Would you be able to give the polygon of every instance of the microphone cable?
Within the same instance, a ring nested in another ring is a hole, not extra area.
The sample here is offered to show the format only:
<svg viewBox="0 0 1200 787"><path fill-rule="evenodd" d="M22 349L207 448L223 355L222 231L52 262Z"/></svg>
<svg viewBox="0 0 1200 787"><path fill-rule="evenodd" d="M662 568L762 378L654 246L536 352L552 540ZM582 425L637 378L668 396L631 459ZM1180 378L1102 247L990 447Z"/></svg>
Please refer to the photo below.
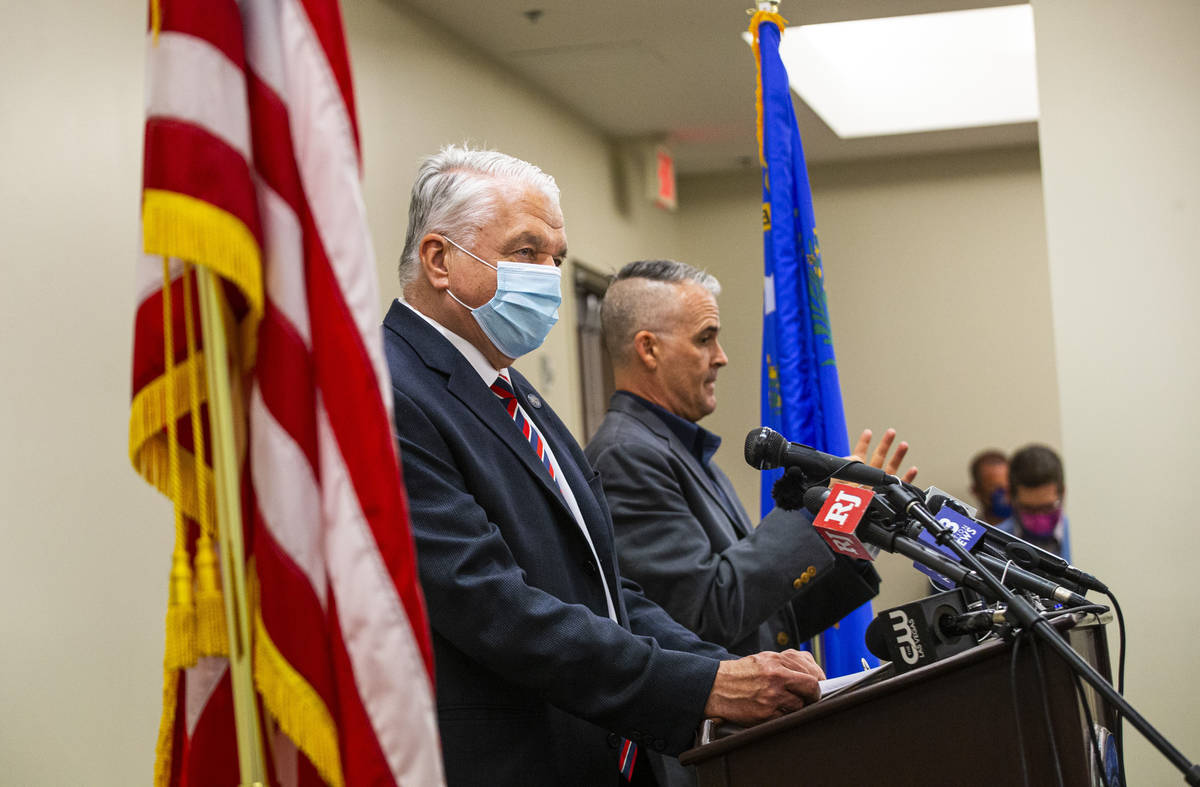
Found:
<svg viewBox="0 0 1200 787"><path fill-rule="evenodd" d="M1023 639L1022 633L1018 633L1013 640L1010 656L1010 686L1013 700L1014 714L1022 778L1022 784L1026 787L1030 787L1026 749L1020 714L1017 667L1019 649Z"/></svg>
<svg viewBox="0 0 1200 787"><path fill-rule="evenodd" d="M1105 770L1102 757L1095 731L1095 726L1086 694L1081 678L1076 672L1073 676L1077 695L1084 712L1091 744L1090 751L1094 758L1096 768L1102 784ZM1124 784L1123 777L1120 784Z"/></svg>
<svg viewBox="0 0 1200 787"><path fill-rule="evenodd" d="M1114 593L1106 590L1105 594L1111 602L1117 617L1119 637L1118 670L1117 692L1124 696L1126 654L1126 627L1123 613ZM1124 737L1123 732L1124 715L1117 708L1116 713L1116 728L1113 732L1117 746L1119 777L1122 787L1126 786L1124 749L1123 744Z"/></svg>
<svg viewBox="0 0 1200 787"><path fill-rule="evenodd" d="M1057 779L1057 784L1061 787L1065 785L1062 772L1059 752L1055 733L1050 714L1049 704L1045 692L1039 692L1042 700L1041 704L1054 766ZM1039 686L1044 686L1046 682L1040 650L1040 643L1035 640L1031 643L1035 667Z"/></svg>
<svg viewBox="0 0 1200 787"><path fill-rule="evenodd" d="M1022 776L1022 782L1026 787L1030 786L1028 759L1020 714L1021 706L1017 666L1020 647L1024 639L1031 639L1030 644L1033 649L1034 669L1039 685L1044 685L1045 679L1037 641L1029 631L1019 631L1014 638L1010 661L1010 686L1012 695ZM1046 726L1047 735L1059 787L1065 787L1060 765L1057 743L1050 717L1048 701L1045 692L1038 692L1041 697L1041 705Z"/></svg>
<svg viewBox="0 0 1200 787"><path fill-rule="evenodd" d="M1072 607L1067 607L1051 610L1043 614L1043 618L1048 620L1055 616L1069 614L1086 614L1090 613L1099 614L1106 612L1109 608L1099 604L1089 604Z"/></svg>

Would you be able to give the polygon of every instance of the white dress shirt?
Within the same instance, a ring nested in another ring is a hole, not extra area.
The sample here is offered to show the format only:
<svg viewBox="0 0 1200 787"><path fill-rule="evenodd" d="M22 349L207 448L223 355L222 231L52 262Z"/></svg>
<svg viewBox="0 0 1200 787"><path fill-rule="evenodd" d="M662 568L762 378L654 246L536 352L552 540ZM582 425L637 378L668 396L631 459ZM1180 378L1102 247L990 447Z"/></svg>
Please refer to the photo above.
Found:
<svg viewBox="0 0 1200 787"><path fill-rule="evenodd" d="M617 618L612 593L607 583L606 574L599 559L589 532L585 524L576 499L560 468L552 448L543 433L543 442L546 454L554 470L553 474L564 499L587 543L600 570L600 574L607 604L609 617L615 622ZM483 383L489 390L502 371L493 367L480 350L468 341L405 302L399 301L428 323L452 344L479 375ZM531 424L537 424L522 407L518 397L517 406L524 418Z"/></svg>

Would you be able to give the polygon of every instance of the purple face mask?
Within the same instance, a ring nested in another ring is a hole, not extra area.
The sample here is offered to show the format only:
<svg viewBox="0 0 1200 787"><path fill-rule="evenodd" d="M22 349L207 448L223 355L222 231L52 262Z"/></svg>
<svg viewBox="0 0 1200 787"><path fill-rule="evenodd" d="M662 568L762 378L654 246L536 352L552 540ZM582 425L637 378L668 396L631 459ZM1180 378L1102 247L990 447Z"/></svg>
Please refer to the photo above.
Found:
<svg viewBox="0 0 1200 787"><path fill-rule="evenodd" d="M1062 513L1061 508L1052 511L1032 513L1020 512L1018 514L1022 527L1028 534L1039 537L1050 537L1059 523Z"/></svg>

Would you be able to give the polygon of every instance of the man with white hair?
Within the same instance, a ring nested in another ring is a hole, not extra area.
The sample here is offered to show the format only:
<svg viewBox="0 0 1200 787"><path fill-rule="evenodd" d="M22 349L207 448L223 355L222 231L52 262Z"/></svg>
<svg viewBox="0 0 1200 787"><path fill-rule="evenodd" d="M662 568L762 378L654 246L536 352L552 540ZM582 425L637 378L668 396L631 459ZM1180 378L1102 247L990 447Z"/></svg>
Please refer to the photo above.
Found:
<svg viewBox="0 0 1200 787"><path fill-rule="evenodd" d="M539 346L556 319L566 238L555 181L532 165L499 153L450 147L424 161L413 188L408 231L399 273L406 301L394 303L384 321L385 350L392 376L396 430L435 652L438 714L447 776L451 784L613 784L651 779L649 768L635 768L638 747L674 755L692 745L694 731L705 715L752 723L779 716L818 698L821 672L807 653L762 653L739 659L687 631L618 573L611 521L597 475L562 422L511 362Z"/></svg>

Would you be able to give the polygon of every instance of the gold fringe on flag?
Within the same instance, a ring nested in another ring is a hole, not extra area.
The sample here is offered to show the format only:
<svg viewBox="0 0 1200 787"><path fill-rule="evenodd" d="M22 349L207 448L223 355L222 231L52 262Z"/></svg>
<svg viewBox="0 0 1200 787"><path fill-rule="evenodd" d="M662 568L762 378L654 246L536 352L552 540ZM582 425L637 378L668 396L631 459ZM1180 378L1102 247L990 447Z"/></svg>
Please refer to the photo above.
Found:
<svg viewBox="0 0 1200 787"><path fill-rule="evenodd" d="M132 465L141 476L168 498L172 497L169 476L169 453L166 433L168 409L178 414L186 411L191 405L191 379L193 375L200 379L204 379L206 358L202 348L197 354L176 364L171 374L165 373L140 389L131 403L129 435L129 454ZM193 454L181 446L176 446L180 457L181 503L185 515L201 524L201 506L197 491L201 486L207 490L205 505L210 512L214 507L212 470L203 462L195 461ZM253 360L257 324L247 319L240 324L240 346L247 349L239 355L242 370L248 369ZM207 403L207 389L201 387L195 400L198 405ZM215 534L209 519L207 533ZM197 479L198 474L204 474L203 482Z"/></svg>
<svg viewBox="0 0 1200 787"><path fill-rule="evenodd" d="M162 21L162 17L160 0L150 0L150 23L152 38L152 43L157 47Z"/></svg>
<svg viewBox="0 0 1200 787"><path fill-rule="evenodd" d="M190 408L189 380L192 374L203 375L205 360L203 352L174 365L172 369L142 388L136 395L131 406L129 447L131 463L140 475L170 500L173 496L170 473L170 453L168 436L164 434L169 420L168 413L174 417ZM202 486L208 490L205 506L211 511L213 505L211 471L204 463L196 461L192 453L181 446L175 445L180 459L180 488L178 502L187 517L201 522L201 506L197 490ZM203 404L207 398L207 393L202 390L196 404ZM201 472L207 477L202 484L196 477Z"/></svg>
<svg viewBox="0 0 1200 787"><path fill-rule="evenodd" d="M167 668L164 671L164 677L162 711L156 748L154 779L154 787L169 787L173 758L173 743L177 710L179 670Z"/></svg>
<svg viewBox="0 0 1200 787"><path fill-rule="evenodd" d="M760 24L764 22L774 22L777 26L781 35L788 25L787 20L778 13L760 10L754 13L750 21L749 31L752 36L752 45L757 66L756 73L756 132L760 165L765 169L767 165L764 156L763 122L764 116L761 68L761 56L758 33Z"/></svg>
<svg viewBox="0 0 1200 787"><path fill-rule="evenodd" d="M237 355L242 371L251 368L254 363L258 322L263 308L260 253L252 232L234 216L200 200L173 192L146 188L143 201L143 247L147 253L187 260L197 260L236 285L246 298L251 313L239 324ZM213 534L211 517L204 517L201 509L214 510L212 473L205 463L177 444L167 424L207 401L207 389L194 383L206 376L204 350L193 351L190 344L188 357L178 364L168 362L163 375L139 389L131 405L129 448L131 462L140 475L183 508L184 514L200 523L202 533ZM177 486L173 479L172 451L177 451L179 480ZM169 285L164 286L164 298L169 298ZM201 488L206 490L203 501L199 500Z"/></svg>
<svg viewBox="0 0 1200 787"><path fill-rule="evenodd" d="M256 239L243 222L231 214L201 200L183 194L147 188L144 192L142 212L144 251L149 254L162 255L196 262L236 285L246 298L252 313L252 321L256 324L263 312L263 303L261 255Z"/></svg>
<svg viewBox="0 0 1200 787"><path fill-rule="evenodd" d="M330 787L342 787L344 783L340 760L337 730L328 709L322 699L305 679L291 665L271 640L259 612L255 617L255 640L254 678L265 707L278 722L281 729L307 757Z"/></svg>

